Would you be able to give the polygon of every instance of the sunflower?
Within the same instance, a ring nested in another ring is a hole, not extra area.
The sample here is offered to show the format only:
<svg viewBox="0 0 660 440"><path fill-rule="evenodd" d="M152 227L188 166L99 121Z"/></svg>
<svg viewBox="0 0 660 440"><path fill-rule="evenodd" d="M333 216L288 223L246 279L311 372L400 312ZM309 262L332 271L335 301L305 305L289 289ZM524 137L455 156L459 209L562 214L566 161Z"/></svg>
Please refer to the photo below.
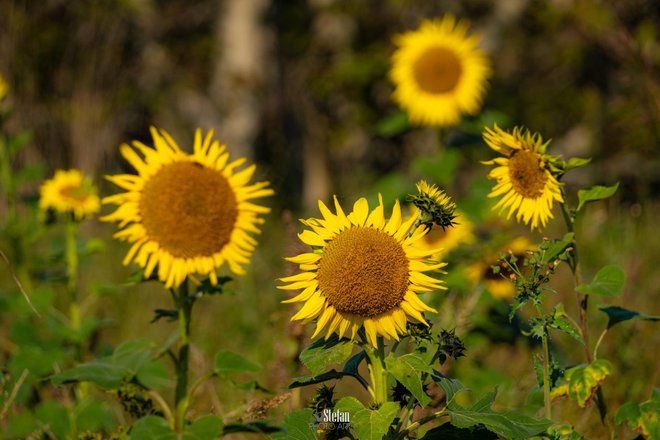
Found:
<svg viewBox="0 0 660 440"><path fill-rule="evenodd" d="M230 162L224 145L213 139L213 131L209 131L203 139L201 130L196 130L192 155L183 152L167 132L152 127L153 148L136 141L130 146L123 144L120 150L125 159L136 169L137 175L107 175L107 179L126 191L103 199L104 203L120 205L115 212L101 219L110 222L118 222L120 230L114 237L133 244L123 262L126 266L133 260L144 269L144 277L149 278L156 268L158 277L168 288L180 285L189 275L198 274L209 277L212 284L217 284L216 269L226 262L233 273L242 275L257 242L248 233L260 233L256 225L264 223L258 215L270 212L269 208L252 204L249 200L274 194L267 181L248 184L255 171L254 164L235 172L246 160L242 158Z"/></svg>
<svg viewBox="0 0 660 440"><path fill-rule="evenodd" d="M496 180L496 184L488 197L505 196L492 208L501 212L508 208L507 220L517 210L516 221L531 224L531 229L541 229L546 226L549 218L553 218L552 210L553 202L564 203L558 180L549 170L546 149L549 142L543 143L542 137L537 133L532 134L527 130L523 131L520 127L514 128L513 133L507 133L495 125L494 129L486 128L483 136L485 141L491 148L504 156L482 163L486 165L497 165L488 173L488 178Z"/></svg>
<svg viewBox="0 0 660 440"><path fill-rule="evenodd" d="M481 38L474 34L467 36L469 24L466 20L457 21L452 14L446 14L442 19L424 20L417 30L403 33L394 37L394 42L398 47L392 57L391 78L395 85L393 97L398 104L407 111L411 122L424 125L441 126L455 125L459 122L462 114L474 114L479 111L491 71L490 63L486 55L478 47Z"/></svg>
<svg viewBox="0 0 660 440"><path fill-rule="evenodd" d="M497 251L490 254L482 261L471 265L466 268L466 274L469 280L474 284L481 282L492 296L499 299L510 300L515 296L515 287L510 277L513 273L506 263L500 261L500 255L504 254L508 255L512 255L522 260L527 252L535 250L535 246L525 237L519 237L498 248ZM500 266L499 273L494 273L492 268L495 266Z"/></svg>
<svg viewBox="0 0 660 440"><path fill-rule="evenodd" d="M72 213L74 217L78 220L91 216L100 210L100 201L97 188L93 184L81 171L74 169L69 170L57 170L53 178L45 181L40 188L40 196L39 205L40 209L45 210L52 209L61 213Z"/></svg>
<svg viewBox="0 0 660 440"><path fill-rule="evenodd" d="M471 244L475 242L474 225L462 212L456 212L454 220L453 226L443 230L441 227L433 227L419 242L418 246L424 249L441 249L434 257L438 258L447 255L462 244Z"/></svg>
<svg viewBox="0 0 660 440"><path fill-rule="evenodd" d="M299 235L300 240L314 248L313 252L300 254L287 260L300 265L301 273L280 280L290 284L278 287L287 290L303 290L297 297L282 301L286 303L304 302L303 308L291 318L306 323L316 320L316 329L312 337L324 333L327 340L336 330L341 338L348 333L353 340L359 328L364 327L368 342L376 347L378 335L391 339L399 340L399 334L405 334L407 321L427 324L421 312L437 312L419 300L417 293L443 289L442 281L423 273L433 271L444 273L439 269L447 265L429 259L438 249L421 249L417 245L427 231L423 225L413 228L417 218L413 216L403 222L400 205L396 202L389 221L385 219L382 199L379 195L379 205L371 212L366 199L362 198L355 202L352 212L346 216L335 196L334 200L336 211L335 215L319 200L319 210L324 218L301 220L309 228Z"/></svg>

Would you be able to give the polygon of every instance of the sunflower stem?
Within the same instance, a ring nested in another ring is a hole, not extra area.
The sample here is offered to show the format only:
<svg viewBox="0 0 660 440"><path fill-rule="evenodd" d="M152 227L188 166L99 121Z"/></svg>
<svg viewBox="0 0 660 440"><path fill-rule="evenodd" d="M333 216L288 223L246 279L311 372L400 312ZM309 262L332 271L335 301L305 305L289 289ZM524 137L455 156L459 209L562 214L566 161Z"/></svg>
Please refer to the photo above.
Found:
<svg viewBox="0 0 660 440"><path fill-rule="evenodd" d="M78 272L79 258L77 248L77 243L78 223L71 214L68 218L66 226L66 251L65 255L67 270L67 291L69 302L68 306L69 310L70 324L72 329L75 333L75 341L78 360L82 360L82 350L81 339L79 333L81 326L81 319L80 308L78 298Z"/></svg>
<svg viewBox="0 0 660 440"><path fill-rule="evenodd" d="M548 420L552 420L551 400L550 389L550 359L549 354L548 333L548 329L544 326L542 337L543 359L543 383L544 401L545 415ZM537 305L537 310L540 316L543 318L541 307Z"/></svg>
<svg viewBox="0 0 660 440"><path fill-rule="evenodd" d="M374 405L379 407L384 403L388 401L388 394L387 383L388 373L386 369L384 360L385 356L384 351L384 341L382 336L377 336L377 347L373 347L367 343L363 347L369 362L369 368L371 383L369 390L372 396Z"/></svg>
<svg viewBox="0 0 660 440"><path fill-rule="evenodd" d="M175 393L175 406L176 410L175 425L175 430L180 433L185 426L185 416L189 405L188 388L188 376L190 348L189 344L191 315L192 307L192 302L189 296L187 280L185 280L179 287L175 296L176 304L178 310L179 332L179 352L176 360L176 364L175 368L177 377Z"/></svg>
<svg viewBox="0 0 660 440"><path fill-rule="evenodd" d="M585 353L586 358L588 363L592 363L594 359L593 353L590 347L589 340L587 319L588 301L589 296L581 294L575 290L578 307L578 314ZM570 267L573 274L575 285L576 287L581 284L581 271L579 261L579 254L576 240L574 235L572 246ZM564 221L568 232L575 234L575 220L577 216L577 212L572 213L565 202L560 204ZM602 390L602 386L598 386L596 393L596 403L602 423L606 423L607 407ZM566 201L566 195L562 187L562 196Z"/></svg>

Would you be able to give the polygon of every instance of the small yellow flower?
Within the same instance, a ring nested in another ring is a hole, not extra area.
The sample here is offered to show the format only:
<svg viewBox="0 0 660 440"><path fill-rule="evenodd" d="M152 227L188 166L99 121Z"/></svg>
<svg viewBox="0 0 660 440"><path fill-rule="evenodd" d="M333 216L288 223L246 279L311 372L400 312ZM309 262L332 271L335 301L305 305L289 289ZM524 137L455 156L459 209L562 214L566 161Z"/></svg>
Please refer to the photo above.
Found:
<svg viewBox="0 0 660 440"><path fill-rule="evenodd" d="M500 247L497 251L490 254L481 261L473 264L466 268L466 274L469 280L474 284L481 282L492 296L499 299L510 300L514 298L516 292L511 277L513 273L506 263L500 261L500 255L505 254L511 254L517 257L519 261L522 261L526 253L535 250L535 246L525 237L518 237L505 245ZM492 266L500 266L500 273L493 273Z"/></svg>
<svg viewBox="0 0 660 440"><path fill-rule="evenodd" d="M289 284L278 287L287 290L303 290L299 295L283 302L304 302L303 307L291 319L308 323L316 320L316 329L312 338L324 333L326 339L336 331L341 338L347 333L352 340L360 328L364 328L368 342L375 347L379 335L385 338L398 340L400 334L405 334L407 321L427 324L421 312L437 312L418 298L417 293L443 289L442 281L425 274L430 271L440 272L447 263L438 263L430 258L437 250L422 249L417 245L426 233L424 225L412 230L417 219L414 215L403 222L400 205L396 202L390 219L386 222L382 200L372 212L366 199L362 198L355 202L352 212L346 215L335 197L335 214L319 200L319 208L323 218L314 218L302 221L309 228L299 235L300 240L314 248L312 252L286 259L300 265L301 273L280 280Z"/></svg>
<svg viewBox="0 0 660 440"><path fill-rule="evenodd" d="M497 181L488 197L496 197L503 196L493 209L499 209L500 213L508 208L507 220L511 217L513 213L517 211L516 220L529 224L532 230L544 228L550 218L553 218L552 209L554 201L564 203L558 179L549 171L546 149L549 142L543 143L542 137L537 133L532 134L527 130L516 127L512 133L505 132L495 125L494 129L486 128L483 137L488 145L503 156L489 161L481 162L486 165L495 165L488 175L488 179L493 179Z"/></svg>
<svg viewBox="0 0 660 440"><path fill-rule="evenodd" d="M390 76L396 87L393 94L394 100L408 112L410 121L414 123L435 126L443 126L456 125L463 114L476 114L480 109L487 85L487 80L491 73L490 63L486 55L478 48L481 39L475 34L467 36L469 23L464 20L457 21L453 15L447 13L442 19L424 20L418 29L395 36L394 41L398 48L393 55Z"/></svg>
<svg viewBox="0 0 660 440"><path fill-rule="evenodd" d="M91 216L100 210L100 201L97 188L93 184L81 171L73 169L68 171L62 170L57 170L53 178L45 181L40 188L40 196L39 205L40 209L45 210L52 209L61 213L72 213L77 220Z"/></svg>
<svg viewBox="0 0 660 440"><path fill-rule="evenodd" d="M138 175L115 175L106 178L127 192L104 198L103 203L119 205L115 212L102 218L103 221L118 222L121 230L115 234L116 238L130 242L132 246L124 260L125 265L133 261L143 268L147 278L155 271L167 288L179 286L190 274L209 276L212 285L217 283L216 269L227 263L231 271L237 274L244 274L243 264L247 264L257 242L249 233L259 234L258 225L265 221L258 215L268 213L271 209L251 203L251 199L270 196L274 193L267 182L248 183L256 170L254 165L235 172L246 160L242 158L230 162L226 147L213 138L212 130L203 137L201 130L196 130L192 154L184 153L167 132L151 127L155 147L149 147L137 141L133 141L133 148L125 144L121 146L121 153L136 170Z"/></svg>

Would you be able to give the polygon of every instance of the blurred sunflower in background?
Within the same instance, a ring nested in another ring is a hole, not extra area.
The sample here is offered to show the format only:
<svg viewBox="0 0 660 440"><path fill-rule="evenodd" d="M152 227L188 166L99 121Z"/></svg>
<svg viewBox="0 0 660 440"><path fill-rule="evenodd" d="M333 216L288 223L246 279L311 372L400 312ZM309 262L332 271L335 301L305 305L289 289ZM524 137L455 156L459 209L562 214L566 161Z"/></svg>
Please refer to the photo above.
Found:
<svg viewBox="0 0 660 440"><path fill-rule="evenodd" d="M104 198L103 203L119 205L116 211L101 220L118 223L121 230L115 234L116 238L133 243L123 262L126 266L133 260L144 269L144 277L149 278L156 268L159 280L168 288L180 285L189 275L198 274L209 277L212 284L217 284L216 270L226 262L233 273L242 275L257 242L249 233L259 233L258 225L265 221L258 215L268 213L271 209L251 203L251 199L273 195L268 182L249 183L256 169L253 164L239 171L234 171L247 161L242 158L230 162L226 147L213 138L213 131L209 131L203 138L199 128L195 134L192 154L185 154L167 132L152 127L153 148L134 140L131 147L125 144L121 146L121 154L137 170L137 175L114 175L106 178L127 192Z"/></svg>
<svg viewBox="0 0 660 440"><path fill-rule="evenodd" d="M466 267L466 275L471 282L475 285L482 282L487 291L495 298L505 300L510 300L514 298L515 294L515 287L510 277L513 273L506 263L499 259L502 254L515 256L518 260L522 261L528 251L533 251L537 248L530 240L525 237L519 237L500 247L496 251L487 255L483 260ZM499 266L499 274L493 271L493 266Z"/></svg>
<svg viewBox="0 0 660 440"><path fill-rule="evenodd" d="M413 216L406 220L402 220L400 204L396 202L390 218L386 221L382 199L379 195L379 205L371 212L366 199L362 198L355 202L352 212L346 215L335 197L335 210L334 214L319 200L319 208L323 218L313 218L301 221L309 228L299 235L301 241L313 247L314 251L286 259L300 265L301 273L280 280L289 284L278 287L287 290L303 289L301 293L283 303L304 302L303 308L291 318L306 323L316 320L316 329L312 338L324 333L327 340L336 330L341 338L348 334L352 340L363 326L368 343L376 347L378 336L398 340L400 334L405 334L407 321L427 324L421 312L437 312L418 298L417 293L443 289L442 281L423 273L430 271L440 272L446 264L432 260L430 256L437 253L437 249L422 249L417 245L427 232L424 225L413 228L417 218Z"/></svg>
<svg viewBox="0 0 660 440"><path fill-rule="evenodd" d="M486 128L483 137L488 146L503 156L481 163L496 166L488 173L488 178L498 181L488 196L490 198L503 196L493 208L501 212L508 208L507 220L516 212L516 221L530 224L531 230L544 228L550 218L553 218L552 209L554 201L564 203L559 182L549 169L548 162L550 158L546 153L548 142L544 143L541 135L515 126L512 133L505 132L495 125L494 129Z"/></svg>
<svg viewBox="0 0 660 440"><path fill-rule="evenodd" d="M0 102L5 98L9 91L9 86L7 82L2 74L0 74Z"/></svg>
<svg viewBox="0 0 660 440"><path fill-rule="evenodd" d="M69 170L57 170L53 178L45 181L40 188L39 208L44 211L51 209L60 213L71 213L77 221L91 216L99 211L101 203L98 194L98 190L94 185L91 180L84 175L81 171L74 169Z"/></svg>
<svg viewBox="0 0 660 440"><path fill-rule="evenodd" d="M434 20L423 20L418 30L406 32L393 37L397 48L393 55L390 76L395 85L393 98L408 114L410 121L417 124L435 126L447 126L459 124L462 114L476 114L481 106L491 72L490 62L484 52L478 48L481 39L475 34L468 35L469 23L465 20L456 21L454 15L446 14L443 18Z"/></svg>

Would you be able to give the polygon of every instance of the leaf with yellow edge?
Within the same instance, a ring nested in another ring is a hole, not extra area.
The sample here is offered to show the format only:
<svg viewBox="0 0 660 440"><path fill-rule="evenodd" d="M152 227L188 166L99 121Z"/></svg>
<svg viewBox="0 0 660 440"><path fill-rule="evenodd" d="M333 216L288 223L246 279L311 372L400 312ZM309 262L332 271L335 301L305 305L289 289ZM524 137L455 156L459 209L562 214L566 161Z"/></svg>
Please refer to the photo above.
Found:
<svg viewBox="0 0 660 440"><path fill-rule="evenodd" d="M598 359L587 365L580 365L567 370L566 369L565 378L568 383L568 391L569 397L577 401L579 406L584 408L591 399L599 386L612 371L612 366L609 361L602 359Z"/></svg>

